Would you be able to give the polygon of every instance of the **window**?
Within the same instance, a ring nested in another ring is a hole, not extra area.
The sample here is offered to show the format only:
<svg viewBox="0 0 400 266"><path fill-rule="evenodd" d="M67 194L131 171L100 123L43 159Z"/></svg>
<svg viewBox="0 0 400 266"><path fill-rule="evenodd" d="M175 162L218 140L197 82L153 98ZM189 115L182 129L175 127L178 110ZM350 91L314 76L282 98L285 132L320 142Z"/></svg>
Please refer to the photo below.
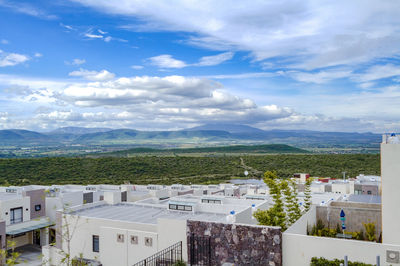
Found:
<svg viewBox="0 0 400 266"><path fill-rule="evenodd" d="M41 204L37 204L39 205L35 205L35 211L40 211L41 209Z"/></svg>
<svg viewBox="0 0 400 266"><path fill-rule="evenodd" d="M192 211L192 206L184 205L169 204L169 209L173 210L188 211Z"/></svg>
<svg viewBox="0 0 400 266"><path fill-rule="evenodd" d="M131 244L138 244L138 236L131 236Z"/></svg>
<svg viewBox="0 0 400 266"><path fill-rule="evenodd" d="M145 237L145 245L151 247L152 245L152 238L150 237Z"/></svg>
<svg viewBox="0 0 400 266"><path fill-rule="evenodd" d="M18 223L23 221L22 207L20 207L18 208L10 209L10 223L13 224Z"/></svg>
<svg viewBox="0 0 400 266"><path fill-rule="evenodd" d="M93 235L92 238L92 242L93 246L92 248L93 252L99 252L99 236L97 235Z"/></svg>
<svg viewBox="0 0 400 266"><path fill-rule="evenodd" d="M371 191L367 191L367 194L370 195L373 193Z"/></svg>
<svg viewBox="0 0 400 266"><path fill-rule="evenodd" d="M117 242L123 243L124 241L124 235L122 234L117 234Z"/></svg>
<svg viewBox="0 0 400 266"><path fill-rule="evenodd" d="M202 199L202 203L210 203L221 204L221 200L217 200L207 199Z"/></svg>

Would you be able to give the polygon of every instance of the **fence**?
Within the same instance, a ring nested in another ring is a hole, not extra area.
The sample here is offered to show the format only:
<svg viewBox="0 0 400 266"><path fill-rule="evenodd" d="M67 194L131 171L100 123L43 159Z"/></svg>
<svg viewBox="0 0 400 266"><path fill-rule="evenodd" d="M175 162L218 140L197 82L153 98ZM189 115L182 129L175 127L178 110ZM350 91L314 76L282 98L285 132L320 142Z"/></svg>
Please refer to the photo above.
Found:
<svg viewBox="0 0 400 266"><path fill-rule="evenodd" d="M151 256L133 265L134 266L172 266L176 263L180 261L182 261L182 241L179 242Z"/></svg>

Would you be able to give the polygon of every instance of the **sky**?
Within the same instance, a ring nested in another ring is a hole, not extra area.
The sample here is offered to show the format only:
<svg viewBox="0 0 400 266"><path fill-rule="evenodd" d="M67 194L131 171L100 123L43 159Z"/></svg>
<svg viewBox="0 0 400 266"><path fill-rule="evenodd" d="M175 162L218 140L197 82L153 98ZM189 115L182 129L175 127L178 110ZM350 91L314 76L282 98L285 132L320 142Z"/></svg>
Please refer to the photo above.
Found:
<svg viewBox="0 0 400 266"><path fill-rule="evenodd" d="M15 128L42 131L68 126L127 128L143 130L177 130L204 124L244 124L264 129L294 129L353 132L391 132L400 130L400 1L391 0L315 1L311 0L269 1L202 0L170 1L148 0L49 0L23 1L0 0L0 129Z"/></svg>

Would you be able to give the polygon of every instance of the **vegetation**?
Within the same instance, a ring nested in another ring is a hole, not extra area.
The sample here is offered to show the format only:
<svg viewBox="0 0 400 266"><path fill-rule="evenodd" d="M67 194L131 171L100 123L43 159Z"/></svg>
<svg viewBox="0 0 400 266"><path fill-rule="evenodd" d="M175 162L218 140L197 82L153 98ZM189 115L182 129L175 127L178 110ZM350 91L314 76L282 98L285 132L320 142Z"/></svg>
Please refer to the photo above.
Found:
<svg viewBox="0 0 400 266"><path fill-rule="evenodd" d="M302 215L299 203L297 196L298 195L297 186L294 180L293 179L289 179L288 181L284 180L283 182L282 180L283 188L283 193L285 196L286 205L285 206L287 211L288 221L289 226L298 220L301 216Z"/></svg>
<svg viewBox="0 0 400 266"><path fill-rule="evenodd" d="M181 154L192 153L309 153L309 151L302 149L283 144L269 144L265 145L233 145L227 146L205 147L188 148L168 149L155 149L142 147L108 153L105 154L107 155L126 156L131 155L151 153L177 153Z"/></svg>
<svg viewBox="0 0 400 266"><path fill-rule="evenodd" d="M259 224L263 225L276 226L280 226L283 231L287 229L286 218L286 213L284 207L284 203L282 197L282 193L283 183L278 178L275 171L268 171L264 173L264 181L269 188L269 193L272 197L274 201L274 205L267 210L257 210L253 215L257 220Z"/></svg>
<svg viewBox="0 0 400 266"><path fill-rule="evenodd" d="M333 260L328 260L322 257L318 258L317 257L313 257L311 260L311 262L310 266L337 266L344 265L344 260L335 259ZM354 262L348 261L348 265L351 266L373 266L372 264L368 264L360 262Z"/></svg>
<svg viewBox="0 0 400 266"><path fill-rule="evenodd" d="M308 235L324 237L327 237L336 238L338 234L342 234L343 232L339 224L338 223L336 229L326 228L322 221L322 220L319 219L315 225L314 224L310 232L308 232ZM352 239L359 240L363 240L367 241L376 242L376 237L375 224L373 223L364 223L365 234L363 230L352 232L346 231L345 233L346 235L350 235Z"/></svg>
<svg viewBox="0 0 400 266"><path fill-rule="evenodd" d="M266 171L264 174L264 181L269 188L269 192L274 200L274 205L267 210L257 210L253 215L257 220L259 224L263 225L276 226L280 226L284 232L287 228L301 217L301 212L297 198L297 192L296 185L293 180L288 181L286 180L278 179L275 171ZM286 196L283 198L282 196Z"/></svg>
<svg viewBox="0 0 400 266"><path fill-rule="evenodd" d="M0 263L2 266L4 261L5 265L15 265L23 262L20 258L21 254L20 253L15 251L16 244L14 241L8 240L7 241L7 248L11 249L10 250L4 249L0 249Z"/></svg>
<svg viewBox="0 0 400 266"><path fill-rule="evenodd" d="M311 188L312 180L313 179L309 178L306 180L305 187L305 192L304 190L305 197L304 204L305 212L309 211L310 207L311 209L312 201Z"/></svg>
<svg viewBox="0 0 400 266"><path fill-rule="evenodd" d="M185 184L196 183L215 183L224 182L234 177L240 177L245 178L243 171L248 170L249 174L247 178L261 178L266 170L275 171L277 175L283 178L291 177L295 172L304 172L309 173L313 176L326 176L340 178L345 170L349 176L355 176L361 173L375 175L380 175L380 166L379 155L361 154L304 155L284 154L279 155L213 156L138 156L127 158L110 157L94 158L65 158L61 157L24 159L0 159L0 185L19 185L40 184L47 185L56 183L61 184L71 183L76 184L117 184L128 182L139 184L147 184L151 183L166 184L181 183Z"/></svg>

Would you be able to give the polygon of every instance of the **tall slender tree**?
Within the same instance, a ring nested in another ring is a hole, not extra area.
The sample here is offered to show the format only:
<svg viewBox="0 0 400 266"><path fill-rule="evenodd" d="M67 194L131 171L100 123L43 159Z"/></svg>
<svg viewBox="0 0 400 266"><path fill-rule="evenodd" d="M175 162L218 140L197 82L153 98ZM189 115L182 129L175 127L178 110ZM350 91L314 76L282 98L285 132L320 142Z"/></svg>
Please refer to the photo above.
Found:
<svg viewBox="0 0 400 266"><path fill-rule="evenodd" d="M306 180L305 187L305 193L304 191L305 197L304 204L305 212L306 212L310 209L312 204L311 187L312 182L311 178L309 178Z"/></svg>

